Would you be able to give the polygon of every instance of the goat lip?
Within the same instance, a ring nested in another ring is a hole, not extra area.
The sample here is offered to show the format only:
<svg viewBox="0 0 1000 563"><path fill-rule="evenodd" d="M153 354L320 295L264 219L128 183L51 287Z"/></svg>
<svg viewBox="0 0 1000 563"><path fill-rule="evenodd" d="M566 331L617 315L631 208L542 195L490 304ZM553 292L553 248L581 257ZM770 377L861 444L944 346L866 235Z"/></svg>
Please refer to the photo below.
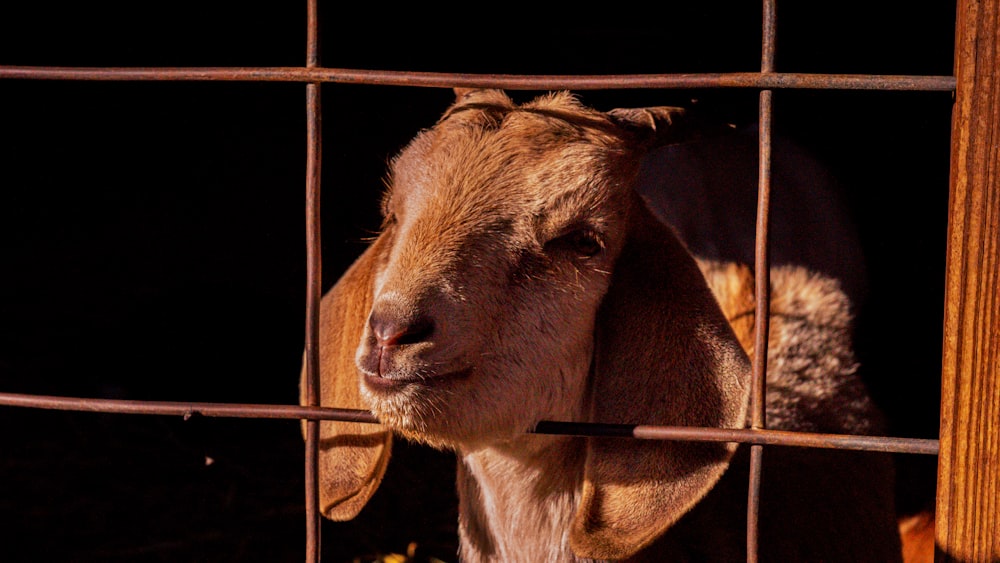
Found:
<svg viewBox="0 0 1000 563"><path fill-rule="evenodd" d="M424 374L420 376L408 376L388 377L371 373L364 373L364 380L366 385L375 390L393 391L410 385L423 386L433 386L439 382L447 380L464 379L469 376L473 368L470 367L451 372Z"/></svg>

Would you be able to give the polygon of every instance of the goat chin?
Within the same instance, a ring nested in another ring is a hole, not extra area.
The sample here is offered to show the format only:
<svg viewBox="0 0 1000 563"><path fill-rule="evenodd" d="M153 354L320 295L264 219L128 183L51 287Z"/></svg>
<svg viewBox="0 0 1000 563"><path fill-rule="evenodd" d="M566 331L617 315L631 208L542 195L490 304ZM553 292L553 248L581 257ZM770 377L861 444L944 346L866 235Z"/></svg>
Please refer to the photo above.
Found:
<svg viewBox="0 0 1000 563"><path fill-rule="evenodd" d="M754 318L754 276L747 264L709 253L697 260L689 249L718 247L697 244L698 228L680 231L664 220L684 196L684 186L673 187L669 198L656 196L656 174L670 175L673 169L649 165L664 147L691 142L705 131L678 109L665 107L596 111L566 93L550 94L519 106L497 90L463 90L435 126L421 132L391 161L382 232L323 299L321 314L321 397L323 405L371 409L382 423L374 427L334 421L321 423L320 492L323 513L338 521L353 518L377 488L387 466L394 434L459 453L458 473L460 556L467 561L575 561L579 560L732 561L745 558L747 448L733 444L528 434L541 419L611 424L741 428L747 425ZM887 454L772 448L765 454L760 526L760 557L766 561L900 561L900 541L893 505L892 467ZM852 306L842 281L823 269L782 264L771 271L767 411L771 428L832 433L878 434L882 421L857 375L851 340Z"/></svg>

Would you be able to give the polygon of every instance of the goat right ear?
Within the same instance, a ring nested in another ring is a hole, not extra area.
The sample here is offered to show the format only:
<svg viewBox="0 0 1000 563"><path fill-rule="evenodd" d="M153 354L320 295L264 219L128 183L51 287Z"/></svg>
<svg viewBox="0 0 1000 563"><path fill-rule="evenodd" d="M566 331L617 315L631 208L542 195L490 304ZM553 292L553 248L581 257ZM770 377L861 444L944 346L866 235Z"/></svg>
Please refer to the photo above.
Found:
<svg viewBox="0 0 1000 563"><path fill-rule="evenodd" d="M606 113L610 119L619 126L637 135L637 142L640 147L646 149L675 144L731 133L733 129L732 125L702 118L696 109L665 106L614 109Z"/></svg>
<svg viewBox="0 0 1000 563"><path fill-rule="evenodd" d="M621 108L612 110L606 113L616 124L638 135L638 142L641 147L647 148L683 142L694 136L695 132L690 113L685 108L665 106L637 108Z"/></svg>
<svg viewBox="0 0 1000 563"><path fill-rule="evenodd" d="M367 409L360 396L359 379L354 359L373 301L373 282L376 266L386 244L385 238L380 236L356 261L322 299L320 317L320 401L323 406L357 409ZM319 482L320 510L327 518L340 521L353 519L372 496L382 480L391 452L392 434L380 425L332 421L322 421L320 425ZM303 368L301 386L303 404L306 374Z"/></svg>
<svg viewBox="0 0 1000 563"><path fill-rule="evenodd" d="M692 256L671 229L658 221L634 193L628 236L614 269L611 285L598 313L591 393L591 421L598 423L743 428L748 404L750 362ZM734 444L588 437L582 496L570 530L570 541L577 556L601 559L625 559L652 542L699 501L714 486L727 467L735 449Z"/></svg>

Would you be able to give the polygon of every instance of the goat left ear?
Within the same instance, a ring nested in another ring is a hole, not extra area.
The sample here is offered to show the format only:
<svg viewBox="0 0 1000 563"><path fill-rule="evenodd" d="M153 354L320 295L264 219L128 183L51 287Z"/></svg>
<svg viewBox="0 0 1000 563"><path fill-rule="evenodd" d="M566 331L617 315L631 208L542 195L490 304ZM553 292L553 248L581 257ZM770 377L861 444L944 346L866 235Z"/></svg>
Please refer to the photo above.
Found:
<svg viewBox="0 0 1000 563"><path fill-rule="evenodd" d="M600 423L741 428L746 422L750 362L694 260L672 230L657 220L637 194L633 194L627 239L613 271L611 285L598 313L591 393L591 421ZM588 438L582 498L571 528L570 543L578 556L602 559L625 559L652 542L691 508L713 487L726 469L735 449L735 444L607 438Z"/></svg>

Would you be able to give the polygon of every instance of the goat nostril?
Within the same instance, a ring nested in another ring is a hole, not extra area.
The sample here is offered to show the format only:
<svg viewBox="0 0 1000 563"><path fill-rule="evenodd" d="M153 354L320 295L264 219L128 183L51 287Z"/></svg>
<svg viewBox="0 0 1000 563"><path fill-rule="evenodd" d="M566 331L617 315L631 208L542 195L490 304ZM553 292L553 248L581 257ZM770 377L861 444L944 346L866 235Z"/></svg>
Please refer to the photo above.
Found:
<svg viewBox="0 0 1000 563"><path fill-rule="evenodd" d="M387 320L373 314L369 321L377 343L381 346L412 344L422 342L428 339L434 331L434 322L430 317L422 316L408 320L397 319Z"/></svg>

